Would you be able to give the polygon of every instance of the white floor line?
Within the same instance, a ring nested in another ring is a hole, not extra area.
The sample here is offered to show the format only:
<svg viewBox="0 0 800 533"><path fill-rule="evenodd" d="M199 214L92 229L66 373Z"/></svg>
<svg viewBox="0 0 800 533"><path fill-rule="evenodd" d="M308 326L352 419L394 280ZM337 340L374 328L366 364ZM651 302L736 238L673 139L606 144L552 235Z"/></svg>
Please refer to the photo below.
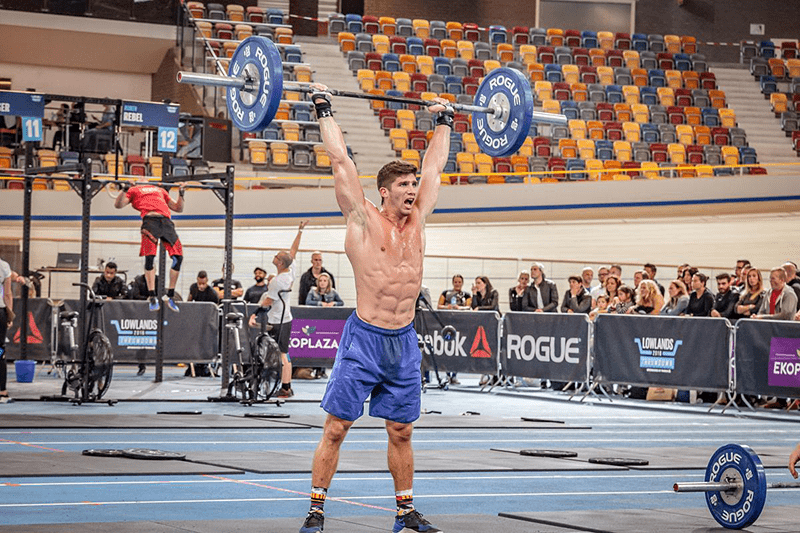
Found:
<svg viewBox="0 0 800 533"><path fill-rule="evenodd" d="M71 502L40 502L12 503L0 504L0 508L63 507L133 505L152 505L230 503L284 501L308 501L308 496L301 497L247 498L195 499L169 500L105 501L91 502L87 501ZM656 490L654 491L604 491L552 492L480 493L442 494L426 495L415 494L414 499L489 498L575 496L594 497L674 494L674 490ZM385 495L379 496L370 495L368 496L349 496L345 498L350 501L365 500L386 500L390 498Z"/></svg>

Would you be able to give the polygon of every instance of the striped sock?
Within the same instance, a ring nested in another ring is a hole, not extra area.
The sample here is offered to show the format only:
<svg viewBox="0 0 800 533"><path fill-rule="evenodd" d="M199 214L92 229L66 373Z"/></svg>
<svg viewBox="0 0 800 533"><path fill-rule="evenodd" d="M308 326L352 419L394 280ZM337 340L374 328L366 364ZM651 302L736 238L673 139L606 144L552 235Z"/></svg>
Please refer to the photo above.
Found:
<svg viewBox="0 0 800 533"><path fill-rule="evenodd" d="M414 510L412 489L401 491L396 491L397 514L402 515L406 514Z"/></svg>
<svg viewBox="0 0 800 533"><path fill-rule="evenodd" d="M311 496L311 506L310 511L313 512L324 513L324 505L326 498L327 492L327 488L319 487L312 487Z"/></svg>

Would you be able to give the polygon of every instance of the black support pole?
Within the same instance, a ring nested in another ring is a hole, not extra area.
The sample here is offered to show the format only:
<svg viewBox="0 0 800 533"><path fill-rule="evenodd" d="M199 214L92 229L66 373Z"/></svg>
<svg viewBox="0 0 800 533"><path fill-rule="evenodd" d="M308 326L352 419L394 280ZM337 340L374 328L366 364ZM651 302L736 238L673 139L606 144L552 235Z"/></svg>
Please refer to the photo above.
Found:
<svg viewBox="0 0 800 533"><path fill-rule="evenodd" d="M159 303L157 336L155 370L155 383L163 382L164 339L165 311L166 303L161 299L161 295L165 294L165 286L166 264L166 250L163 243L160 240L159 245L158 259L159 263L159 272L156 287L157 296Z"/></svg>
<svg viewBox="0 0 800 533"><path fill-rule="evenodd" d="M224 275L225 279L225 283L223 303L223 318L230 310L230 302L231 294L230 292L232 271L233 225L234 201L234 166L230 165L226 167L225 186L225 197L224 201L225 211L225 263L226 267ZM225 391L229 384L230 375L229 370L230 360L228 346L229 342L227 331L223 327L222 343L221 347L222 353L222 365L221 388Z"/></svg>
<svg viewBox="0 0 800 533"><path fill-rule="evenodd" d="M23 219L22 254L22 274L27 277L30 272L30 252L31 230L32 204L32 186L34 177L26 175L24 181ZM20 356L22 360L27 359L28 317L28 293L27 288L23 288L21 302L21 313L19 330L20 334ZM25 146L25 168L33 168L33 150L32 143L26 141Z"/></svg>
<svg viewBox="0 0 800 533"><path fill-rule="evenodd" d="M93 196L92 185L91 160L87 160L82 173L81 188L82 211L81 226L81 251L80 274L80 283L87 284L88 280L90 233L91 204ZM88 341L87 304L87 290L83 287L79 287L79 297L80 313L78 319L78 346L83 347L79 350L84 358L88 354L84 344ZM88 383L89 364L84 359L82 369L84 376L84 383ZM83 388L81 400L88 400L89 389Z"/></svg>

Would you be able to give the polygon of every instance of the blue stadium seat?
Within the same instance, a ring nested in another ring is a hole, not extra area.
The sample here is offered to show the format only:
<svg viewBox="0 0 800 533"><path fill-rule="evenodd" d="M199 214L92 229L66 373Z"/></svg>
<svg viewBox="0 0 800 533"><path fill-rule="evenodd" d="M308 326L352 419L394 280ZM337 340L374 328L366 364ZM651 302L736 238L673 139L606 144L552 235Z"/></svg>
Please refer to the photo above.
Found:
<svg viewBox="0 0 800 533"><path fill-rule="evenodd" d="M774 76L761 76L760 82L761 92L766 95L769 95L777 91L777 82Z"/></svg>
<svg viewBox="0 0 800 533"><path fill-rule="evenodd" d="M355 34L363 32L363 24L361 19L361 15L355 14L348 14L344 16L348 32Z"/></svg>
<svg viewBox="0 0 800 533"><path fill-rule="evenodd" d="M489 41L491 44L506 43L508 39L508 34L507 30L504 26L500 25L493 25L489 27Z"/></svg>
<svg viewBox="0 0 800 533"><path fill-rule="evenodd" d="M392 72L401 71L401 66L399 60L399 55L392 53L387 53L382 56L383 69L386 71Z"/></svg>
<svg viewBox="0 0 800 533"><path fill-rule="evenodd" d="M458 76L454 76L450 75L445 77L445 82L446 90L445 92L456 95L463 94L464 90L462 82L462 78Z"/></svg>
<svg viewBox="0 0 800 533"><path fill-rule="evenodd" d="M718 127L721 123L718 111L716 108L710 107L703 107L701 111L702 120L704 125L710 127Z"/></svg>
<svg viewBox="0 0 800 533"><path fill-rule="evenodd" d="M634 33L632 36L631 46L633 50L636 50L640 52L648 50L648 44L647 35L640 33Z"/></svg>
<svg viewBox="0 0 800 533"><path fill-rule="evenodd" d="M552 83L563 82L563 77L561 67L561 65L557 64L544 64L545 70L545 80Z"/></svg>
<svg viewBox="0 0 800 533"><path fill-rule="evenodd" d="M406 42L408 51L409 54L417 56L418 55L425 55L424 47L422 39L418 37L408 37Z"/></svg>
<svg viewBox="0 0 800 533"><path fill-rule="evenodd" d="M614 155L613 142L608 140L597 140L595 142L596 158L602 160L614 160Z"/></svg>
<svg viewBox="0 0 800 533"><path fill-rule="evenodd" d="M434 57L434 73L444 76L448 76L452 75L452 69L451 65L450 58L444 57Z"/></svg>
<svg viewBox="0 0 800 533"><path fill-rule="evenodd" d="M674 65L675 63L675 70L686 71L693 70L693 66L692 61L689 55L683 53L673 54Z"/></svg>
<svg viewBox="0 0 800 533"><path fill-rule="evenodd" d="M654 87L644 86L646 87L640 87L640 103L650 106L651 105L657 105L659 101L656 88Z"/></svg>
<svg viewBox="0 0 800 533"><path fill-rule="evenodd" d="M581 33L582 47L589 49L594 48L598 48L597 32L593 31L582 31Z"/></svg>
<svg viewBox="0 0 800 533"><path fill-rule="evenodd" d="M660 69L653 69L648 71L649 85L653 87L666 87L666 79L664 70Z"/></svg>
<svg viewBox="0 0 800 533"><path fill-rule="evenodd" d="M660 135L656 124L649 123L645 123L640 125L640 130L641 138L643 142L651 143L655 143L660 142Z"/></svg>
<svg viewBox="0 0 800 533"><path fill-rule="evenodd" d="M768 40L759 42L759 55L764 58L769 59L775 57L775 44Z"/></svg>
<svg viewBox="0 0 800 533"><path fill-rule="evenodd" d="M624 97L621 85L607 85L606 88L606 101L611 104L616 103L620 103L624 101Z"/></svg>
<svg viewBox="0 0 800 533"><path fill-rule="evenodd" d="M574 101L568 100L560 101L561 105L561 113L566 116L568 120L577 119L579 118L579 112L578 103Z"/></svg>

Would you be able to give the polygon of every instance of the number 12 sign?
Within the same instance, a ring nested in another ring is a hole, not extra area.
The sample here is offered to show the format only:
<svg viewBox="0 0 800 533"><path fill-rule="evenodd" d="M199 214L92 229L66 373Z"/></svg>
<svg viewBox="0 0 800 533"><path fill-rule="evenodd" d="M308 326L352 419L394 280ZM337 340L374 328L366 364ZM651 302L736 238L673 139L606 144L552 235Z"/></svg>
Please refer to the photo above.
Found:
<svg viewBox="0 0 800 533"><path fill-rule="evenodd" d="M178 128L166 127L158 127L158 151L163 152L177 152L177 148Z"/></svg>

